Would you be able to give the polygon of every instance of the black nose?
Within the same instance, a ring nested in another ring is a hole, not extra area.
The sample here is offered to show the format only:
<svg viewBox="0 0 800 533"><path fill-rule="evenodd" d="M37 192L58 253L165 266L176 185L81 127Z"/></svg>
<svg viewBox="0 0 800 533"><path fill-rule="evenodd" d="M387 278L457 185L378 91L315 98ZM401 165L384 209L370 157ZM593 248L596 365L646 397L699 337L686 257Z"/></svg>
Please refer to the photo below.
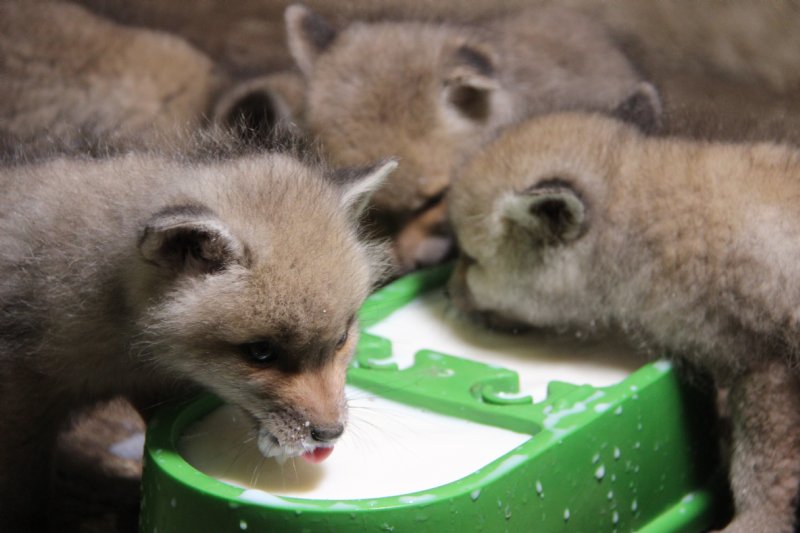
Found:
<svg viewBox="0 0 800 533"><path fill-rule="evenodd" d="M334 424L336 425L324 426L315 426L311 428L310 434L313 439L319 442L329 442L335 440L341 436L344 431L344 426L341 424Z"/></svg>

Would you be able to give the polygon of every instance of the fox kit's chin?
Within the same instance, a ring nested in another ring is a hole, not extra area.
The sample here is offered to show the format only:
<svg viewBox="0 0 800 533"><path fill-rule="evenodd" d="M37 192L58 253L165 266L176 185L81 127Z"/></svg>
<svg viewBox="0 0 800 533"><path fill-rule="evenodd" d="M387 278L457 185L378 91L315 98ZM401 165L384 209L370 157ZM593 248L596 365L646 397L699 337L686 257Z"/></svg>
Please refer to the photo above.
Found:
<svg viewBox="0 0 800 533"><path fill-rule="evenodd" d="M282 416L271 413L266 420L256 421L257 445L263 456L273 458L281 462L289 458L301 456L315 462L319 462L325 458L333 447L344 430L344 424L335 424L332 430L325 430L306 419L296 418L291 421L282 420ZM327 448L328 453L324 453Z"/></svg>
<svg viewBox="0 0 800 533"><path fill-rule="evenodd" d="M262 427L258 431L257 445L259 450L263 456L274 458L280 462L284 461L288 458L298 456L302 454L304 449L296 444L287 446L282 445L276 436L266 428Z"/></svg>
<svg viewBox="0 0 800 533"><path fill-rule="evenodd" d="M315 463L321 462L332 452L335 442L328 442L323 445L315 441L310 436L298 442L283 444L267 429L262 427L258 431L257 446L262 455L266 457L273 458L280 463L285 461L290 458L298 457L302 457L310 462Z"/></svg>

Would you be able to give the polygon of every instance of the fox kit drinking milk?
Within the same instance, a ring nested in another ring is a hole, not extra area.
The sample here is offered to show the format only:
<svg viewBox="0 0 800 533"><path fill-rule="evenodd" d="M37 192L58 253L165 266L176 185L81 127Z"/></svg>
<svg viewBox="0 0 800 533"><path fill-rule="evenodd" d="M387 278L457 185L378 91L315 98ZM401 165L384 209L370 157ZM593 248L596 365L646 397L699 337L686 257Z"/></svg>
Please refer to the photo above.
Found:
<svg viewBox="0 0 800 533"><path fill-rule="evenodd" d="M619 327L657 353L675 354L709 370L720 387L730 387L728 402L733 428L730 476L737 514L727 531L792 531L800 481L800 310L800 274L800 151L776 144L730 144L649 138L622 122L598 115L565 113L531 120L505 131L462 169L451 190L450 213L462 254L450 285L455 303L463 309L543 327L563 326L584 329Z"/></svg>
<svg viewBox="0 0 800 533"><path fill-rule="evenodd" d="M72 411L95 401L123 394L141 406L199 385L249 413L264 455L321 457L342 433L346 419L343 393L346 368L357 337L356 313L380 272L380 247L360 241L356 221L367 200L397 163L389 160L374 167L345 172L333 172L282 154L207 155L197 159L149 153L133 153L101 160L59 157L2 168L0 211L0 531L29 531L42 512L54 436Z"/></svg>
<svg viewBox="0 0 800 533"><path fill-rule="evenodd" d="M190 132L209 125L210 120L224 126L245 126L248 134L262 134L279 122L286 122L300 110L292 94L302 95L301 77L287 73L267 74L246 80L234 80L215 65L207 56L178 37L157 31L120 25L67 2L36 2L6 0L0 3L0 131L27 145L46 144L50 139L69 140L77 145L129 147L167 141L174 145L178 138L192 138Z"/></svg>
<svg viewBox="0 0 800 533"><path fill-rule="evenodd" d="M415 21L393 22L354 22L337 33L326 21L304 6L292 5L286 11L289 49L307 80L306 119L310 132L318 137L330 158L341 165L361 164L382 153L398 154L404 164L373 200L379 215L395 237L398 260L403 269L438 261L447 253L449 240L441 232L446 209L439 205L455 164L464 155L477 148L484 135L525 116L561 109L611 110L623 104L635 109L642 122L654 127L658 123L659 103L653 86L641 81L629 62L594 22L557 6L537 6L473 26Z"/></svg>

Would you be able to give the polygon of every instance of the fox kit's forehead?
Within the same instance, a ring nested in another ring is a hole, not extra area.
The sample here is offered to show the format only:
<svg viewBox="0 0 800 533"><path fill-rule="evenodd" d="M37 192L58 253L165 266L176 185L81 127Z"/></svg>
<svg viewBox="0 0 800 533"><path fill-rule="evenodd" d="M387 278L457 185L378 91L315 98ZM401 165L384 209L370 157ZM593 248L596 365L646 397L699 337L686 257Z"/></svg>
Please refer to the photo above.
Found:
<svg viewBox="0 0 800 533"><path fill-rule="evenodd" d="M326 77L325 82L346 84L353 76L364 77L378 83L382 78L397 79L406 78L405 93L410 88L408 74L416 76L414 82L421 82L420 75L434 76L438 74L448 51L452 51L457 47L456 43L463 43L467 39L453 26L412 22L379 22L375 23L355 23L343 30L329 48L320 55L315 66L314 81L321 75Z"/></svg>
<svg viewBox="0 0 800 533"><path fill-rule="evenodd" d="M299 233L292 237L286 235L276 236L270 250L263 254L252 267L247 280L247 292L267 306L270 317L289 327L301 324L305 330L322 332L341 331L370 290L373 277L370 250L357 241L355 237L332 232L330 228L316 228L313 232Z"/></svg>
<svg viewBox="0 0 800 533"><path fill-rule="evenodd" d="M208 279L192 293L176 301L176 320L186 320L187 328L195 330L202 342L221 342L232 346L267 340L289 352L301 353L320 346L329 348L345 333L352 322L360 303L369 291L368 276L349 273L346 282L337 282L333 273L329 276L317 273L316 277L293 273L291 268L274 261L261 265L254 265L248 269L232 269Z"/></svg>
<svg viewBox="0 0 800 533"><path fill-rule="evenodd" d="M378 23L374 24L355 24L342 32L327 51L320 56L309 87L308 104L310 126L324 134L332 134L329 130L333 124L351 125L359 130L369 127L371 131L383 124L395 128L403 124L401 134L422 133L435 124L436 98L441 80L441 60L451 34L448 28L412 23ZM382 133L380 129L368 133Z"/></svg>
<svg viewBox="0 0 800 533"><path fill-rule="evenodd" d="M290 158L272 155L268 164L256 158L238 163L242 187L234 191L219 190L222 219L227 220L232 232L241 238L251 260L248 271L241 280L243 292L254 298L250 305L253 314L268 314L285 322L304 325L334 323L333 328L340 329L368 293L373 278L371 248L360 240L355 222L341 206L340 192L332 187L323 169L310 167Z"/></svg>

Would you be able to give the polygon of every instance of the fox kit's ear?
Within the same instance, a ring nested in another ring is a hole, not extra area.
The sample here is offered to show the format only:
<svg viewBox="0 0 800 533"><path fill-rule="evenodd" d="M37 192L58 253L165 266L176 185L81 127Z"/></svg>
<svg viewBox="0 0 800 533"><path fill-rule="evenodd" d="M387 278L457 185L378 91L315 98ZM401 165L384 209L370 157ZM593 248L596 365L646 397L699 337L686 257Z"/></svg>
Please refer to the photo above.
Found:
<svg viewBox="0 0 800 533"><path fill-rule="evenodd" d="M586 231L586 206L581 196L568 181L558 178L553 178L542 181L526 190L507 196L500 207L502 219L525 229L531 234L535 241L549 244L569 242L578 238Z"/></svg>
<svg viewBox="0 0 800 533"><path fill-rule="evenodd" d="M212 112L212 119L214 123L233 129L240 138L251 140L260 140L267 139L274 128L279 124L289 124L294 117L290 106L282 91L283 87L279 86L273 76L265 76L245 81L234 86L229 90L220 95Z"/></svg>
<svg viewBox="0 0 800 533"><path fill-rule="evenodd" d="M501 87L495 77L495 70L488 53L473 46L464 44L457 48L453 56L444 80L444 93L446 104L463 118L480 123L484 123L491 117L492 109L492 93Z"/></svg>
<svg viewBox="0 0 800 533"><path fill-rule="evenodd" d="M326 20L305 6L298 4L292 4L285 10L285 16L288 45L291 54L303 74L308 77L312 74L317 57L332 43L336 36L336 31Z"/></svg>
<svg viewBox="0 0 800 533"><path fill-rule="evenodd" d="M383 184L389 174L397 168L398 164L397 159L389 158L370 167L341 169L334 172L333 179L341 188L341 206L347 210L353 219L358 219L368 204L370 198Z"/></svg>
<svg viewBox="0 0 800 533"><path fill-rule="evenodd" d="M617 107L613 113L614 116L626 122L636 125L644 133L653 133L659 130L661 126L662 106L657 90L651 83L642 81L638 84L630 95L622 102Z"/></svg>
<svg viewBox="0 0 800 533"><path fill-rule="evenodd" d="M241 244L211 210L203 206L193 205L179 205L163 209L150 218L140 233L139 246L140 253L149 262L177 273L194 275L214 273L224 269L231 264L244 261L244 250Z"/></svg>

